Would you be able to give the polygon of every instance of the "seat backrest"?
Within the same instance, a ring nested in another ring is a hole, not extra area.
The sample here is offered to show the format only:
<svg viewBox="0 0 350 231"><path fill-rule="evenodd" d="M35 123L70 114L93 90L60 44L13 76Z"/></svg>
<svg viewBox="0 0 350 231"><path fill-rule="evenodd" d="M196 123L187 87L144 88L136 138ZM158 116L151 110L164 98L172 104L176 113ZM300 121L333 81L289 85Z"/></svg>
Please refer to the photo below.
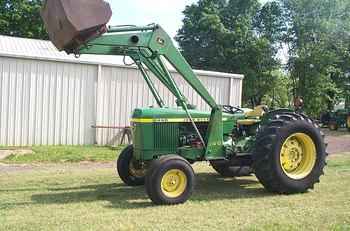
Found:
<svg viewBox="0 0 350 231"><path fill-rule="evenodd" d="M268 110L268 107L265 105L262 105L255 107L253 111L248 112L244 115L246 115L246 117L250 118L255 117L253 118L259 117L259 118L263 116Z"/></svg>

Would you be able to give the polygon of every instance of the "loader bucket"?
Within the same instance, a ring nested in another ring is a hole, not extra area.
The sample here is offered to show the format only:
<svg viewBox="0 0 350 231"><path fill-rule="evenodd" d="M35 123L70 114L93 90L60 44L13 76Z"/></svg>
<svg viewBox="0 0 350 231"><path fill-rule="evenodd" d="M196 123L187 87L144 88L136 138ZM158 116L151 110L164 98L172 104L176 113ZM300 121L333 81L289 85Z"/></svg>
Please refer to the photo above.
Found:
<svg viewBox="0 0 350 231"><path fill-rule="evenodd" d="M107 29L106 25L112 16L112 11L109 4L103 0L45 0L41 12L43 20L51 41L60 51L64 50L68 53L74 53L78 47L90 40L104 33Z"/></svg>

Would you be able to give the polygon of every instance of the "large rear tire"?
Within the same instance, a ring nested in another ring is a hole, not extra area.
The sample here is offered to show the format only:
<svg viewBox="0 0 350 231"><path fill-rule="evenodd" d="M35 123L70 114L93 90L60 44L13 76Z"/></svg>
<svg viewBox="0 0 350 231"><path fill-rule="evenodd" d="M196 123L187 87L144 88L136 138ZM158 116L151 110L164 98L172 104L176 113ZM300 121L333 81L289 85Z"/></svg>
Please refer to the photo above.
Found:
<svg viewBox="0 0 350 231"><path fill-rule="evenodd" d="M268 191L285 194L297 193L301 193L313 188L315 183L320 182L320 176L324 174L324 168L326 164L326 158L327 154L325 150L326 146L324 140L324 135L320 130L317 125L305 116L293 113L276 114L267 124L262 126L258 132L255 147L253 154L253 167L255 171L255 175Z"/></svg>
<svg viewBox="0 0 350 231"><path fill-rule="evenodd" d="M163 156L158 159L152 161L150 169L147 171L146 180L146 191L148 195L152 202L158 205L169 205L180 204L186 202L191 195L193 191L195 183L195 179L194 172L189 162L180 156L172 155L167 156Z"/></svg>
<svg viewBox="0 0 350 231"><path fill-rule="evenodd" d="M134 146L130 145L124 149L120 154L117 160L117 172L123 182L129 186L137 186L144 185L145 181L145 178L146 170L141 168L137 166L136 162L133 159L133 147Z"/></svg>

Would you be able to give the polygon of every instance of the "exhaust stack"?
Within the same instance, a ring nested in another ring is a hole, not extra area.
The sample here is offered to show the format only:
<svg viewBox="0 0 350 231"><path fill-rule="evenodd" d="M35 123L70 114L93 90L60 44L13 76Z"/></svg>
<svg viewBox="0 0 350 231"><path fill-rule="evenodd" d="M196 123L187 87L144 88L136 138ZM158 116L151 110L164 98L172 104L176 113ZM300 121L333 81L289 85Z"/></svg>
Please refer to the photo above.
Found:
<svg viewBox="0 0 350 231"><path fill-rule="evenodd" d="M106 25L112 16L112 11L110 5L103 0L45 0L44 4L41 11L41 15L48 33L51 41L60 51L65 50L68 54L76 52L76 49L88 41L99 36L107 31Z"/></svg>

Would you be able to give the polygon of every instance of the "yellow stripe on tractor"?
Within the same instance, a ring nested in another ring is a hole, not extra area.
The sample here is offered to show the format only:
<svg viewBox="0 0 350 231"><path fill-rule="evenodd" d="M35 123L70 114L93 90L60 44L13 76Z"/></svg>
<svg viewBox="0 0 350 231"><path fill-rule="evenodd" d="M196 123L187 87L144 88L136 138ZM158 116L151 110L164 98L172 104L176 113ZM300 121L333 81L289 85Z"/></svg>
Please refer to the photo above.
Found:
<svg viewBox="0 0 350 231"><path fill-rule="evenodd" d="M153 118L155 119L149 118L135 118L131 119L132 124L133 123L189 123L191 122L189 118ZM194 122L209 122L209 118L193 118ZM223 121L227 121L229 119L227 118L223 118Z"/></svg>

